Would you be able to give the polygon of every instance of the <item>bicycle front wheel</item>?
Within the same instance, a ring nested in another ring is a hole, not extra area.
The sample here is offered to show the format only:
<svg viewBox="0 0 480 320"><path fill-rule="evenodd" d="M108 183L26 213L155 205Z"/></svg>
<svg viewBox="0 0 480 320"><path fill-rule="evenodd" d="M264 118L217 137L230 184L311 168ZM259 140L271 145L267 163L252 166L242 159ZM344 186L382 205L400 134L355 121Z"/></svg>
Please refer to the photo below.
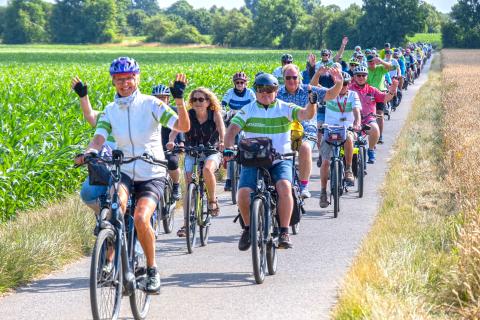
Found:
<svg viewBox="0 0 480 320"><path fill-rule="evenodd" d="M192 254L196 243L196 233L197 219L196 214L197 206L199 205L197 197L197 188L195 184L191 183L188 188L187 200L185 216L186 235L187 247L188 253Z"/></svg>
<svg viewBox="0 0 480 320"><path fill-rule="evenodd" d="M102 229L97 237L92 255L90 274L90 300L93 319L117 319L119 315L122 295L122 276L121 263L118 271L113 265L114 257L108 257L118 253L113 253L116 237L114 231L110 229Z"/></svg>
<svg viewBox="0 0 480 320"><path fill-rule="evenodd" d="M363 147L359 147L358 151L357 162L357 186L359 195L359 199L363 197L364 189L364 172L365 174L364 167L364 157L363 152L364 154L364 149Z"/></svg>
<svg viewBox="0 0 480 320"><path fill-rule="evenodd" d="M231 164L233 167L233 171L232 169L233 174L231 178L231 196L232 202L233 204L237 204L237 198L236 200L237 194L238 185L239 177L239 166L236 161L232 161Z"/></svg>
<svg viewBox="0 0 480 320"><path fill-rule="evenodd" d="M338 218L339 206L339 195L340 197L339 190L340 185L339 168L339 162L335 160L332 164L331 173L331 186L332 194L334 205L334 218Z"/></svg>
<svg viewBox="0 0 480 320"><path fill-rule="evenodd" d="M210 216L206 207L205 209L203 204L208 202L206 198L207 198L207 193L203 192L202 196L202 200L200 203L201 221L200 230L199 228L201 246L206 246L208 242L210 223Z"/></svg>
<svg viewBox="0 0 480 320"><path fill-rule="evenodd" d="M264 204L262 199L255 199L251 208L250 225L251 246L252 250L252 256L253 270L256 283L259 284L263 283L265 277L266 267L266 244L264 240L265 212Z"/></svg>
<svg viewBox="0 0 480 320"><path fill-rule="evenodd" d="M129 298L132 312L134 319L139 320L144 320L146 317L149 310L151 300L151 296L146 294L145 290L146 282L146 272L147 268L146 261L146 257L142 249L141 252L136 252L136 250L133 250L134 254L133 261L134 259L134 273L136 280L136 287L132 294ZM137 243L136 246L140 246L140 243Z"/></svg>

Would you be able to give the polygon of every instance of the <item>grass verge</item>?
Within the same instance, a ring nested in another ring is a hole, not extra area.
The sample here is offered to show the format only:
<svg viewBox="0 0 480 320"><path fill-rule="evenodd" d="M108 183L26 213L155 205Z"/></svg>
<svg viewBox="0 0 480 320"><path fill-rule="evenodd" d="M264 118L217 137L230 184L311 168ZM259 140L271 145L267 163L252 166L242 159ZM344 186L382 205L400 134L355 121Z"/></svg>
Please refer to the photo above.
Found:
<svg viewBox="0 0 480 320"><path fill-rule="evenodd" d="M57 205L53 205L42 211L36 210L19 214L15 220L0 225L0 294L6 292L11 289L55 270L67 263L74 261L89 252L93 246L94 238L92 232L94 225L93 213L81 203L80 198L76 195Z"/></svg>
<svg viewBox="0 0 480 320"><path fill-rule="evenodd" d="M445 181L444 146L442 136L443 110L441 100L442 81L439 58L433 61L428 81L419 91L414 101L412 109L396 145L396 151L390 165L383 191L383 203L372 229L364 241L358 255L347 275L341 289L338 303L333 312L333 319L407 319L446 318L446 312L437 298L442 292L445 274L455 263L455 257L450 253L455 233L456 217L452 215L452 195L448 193Z"/></svg>

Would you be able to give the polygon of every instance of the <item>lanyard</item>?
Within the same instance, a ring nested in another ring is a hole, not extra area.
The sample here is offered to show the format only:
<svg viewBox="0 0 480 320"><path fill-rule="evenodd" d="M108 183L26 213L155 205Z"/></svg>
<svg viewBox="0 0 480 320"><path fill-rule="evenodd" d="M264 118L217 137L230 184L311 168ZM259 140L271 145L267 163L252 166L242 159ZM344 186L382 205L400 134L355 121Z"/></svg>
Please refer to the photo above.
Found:
<svg viewBox="0 0 480 320"><path fill-rule="evenodd" d="M338 107L343 115L344 111L345 112L347 101L348 95L345 95L344 101L343 104L343 108L341 105L339 101L338 97L336 98Z"/></svg>

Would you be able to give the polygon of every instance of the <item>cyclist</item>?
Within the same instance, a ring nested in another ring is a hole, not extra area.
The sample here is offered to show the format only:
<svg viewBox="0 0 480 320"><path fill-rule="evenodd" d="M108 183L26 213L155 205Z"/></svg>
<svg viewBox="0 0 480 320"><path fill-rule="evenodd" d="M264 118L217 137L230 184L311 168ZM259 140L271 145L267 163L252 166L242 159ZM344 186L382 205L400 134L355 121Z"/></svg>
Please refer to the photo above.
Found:
<svg viewBox="0 0 480 320"><path fill-rule="evenodd" d="M289 54L283 54L281 58L281 63L282 65L278 67L273 71L273 75L277 78L280 84L282 84L284 83L283 74L282 72L285 65L293 63L293 56Z"/></svg>
<svg viewBox="0 0 480 320"><path fill-rule="evenodd" d="M353 76L353 72L354 68L360 64L356 59L352 58L353 59L350 59L348 66L349 64L349 70L346 72L351 76Z"/></svg>
<svg viewBox="0 0 480 320"><path fill-rule="evenodd" d="M340 61L341 57L342 58L345 47L348 42L348 37L344 36L342 39L342 43L336 56L331 60L331 51L327 49L321 49L321 61L316 62L316 57L312 52L308 57L307 70L311 80L320 67L333 67L333 63Z"/></svg>
<svg viewBox="0 0 480 320"><path fill-rule="evenodd" d="M409 48L405 49L405 55L404 53L405 60L408 76L408 80L411 81L414 79L416 72L416 68L417 68L416 64L417 64L415 57L412 55L411 50L412 49Z"/></svg>
<svg viewBox="0 0 480 320"><path fill-rule="evenodd" d="M371 55L367 56L368 72L368 84L382 91L386 91L385 84L385 75L393 68L391 63L383 60L373 55L373 50ZM382 137L384 121L384 113L385 105L383 101L377 103L377 110L376 112L378 116L377 121L379 126L380 134L378 142L379 144L383 144L383 137Z"/></svg>
<svg viewBox="0 0 480 320"><path fill-rule="evenodd" d="M405 61L401 55L401 51L397 49L393 51L393 59L396 60L399 66L400 70L399 84L399 88L400 90L403 89L404 81L404 80L406 76L406 72Z"/></svg>
<svg viewBox="0 0 480 320"><path fill-rule="evenodd" d="M107 105L97 124L95 134L86 151L87 154L98 153L110 134L117 140L117 148L123 152L126 157L137 156L148 152L157 159L164 159L160 130L159 126L166 126L179 131L184 132L189 130L190 123L183 99L186 80L185 75L178 74L171 90L178 110L178 116L169 106L152 96L142 94L138 88L140 80L140 69L138 63L133 59L126 57L116 58L111 64L110 73L116 93L114 102ZM156 267L155 250L155 236L150 224L150 220L163 191L163 178L166 173L164 167L151 165L144 162L135 162L122 166L122 178L119 193L121 211L125 213L130 190L135 192L136 202L134 217L134 224L147 261L147 275L146 292L153 294L158 294L160 289L160 277ZM76 163L83 163L83 157L76 157Z"/></svg>
<svg viewBox="0 0 480 320"><path fill-rule="evenodd" d="M192 91L189 96L188 103L190 107L188 114L191 125L190 131L186 132L186 146L192 147L201 145L215 149L219 149L203 155L204 164L203 171L208 198L208 202L207 209L212 216L218 216L219 212L219 207L215 189L216 183L215 171L216 173L222 160L222 156L220 152L223 152L224 146L224 141L225 127L222 116L220 102L214 93L209 89L201 87ZM190 183L194 164L194 158L187 154L185 157L184 167L186 184ZM182 237L186 236L185 221L184 224L177 232L177 236Z"/></svg>
<svg viewBox="0 0 480 320"><path fill-rule="evenodd" d="M245 106L232 120L225 137L226 149L233 148L234 138L241 129L247 138L260 137L267 137L272 139L273 147L278 153L282 154L291 152L290 131L290 123L294 120L302 121L313 118L315 114L316 100L317 96L313 94L309 96L309 101L305 108L276 99L278 88L278 80L271 74L262 73L255 78L254 85L257 101ZM274 182L278 196L277 208L280 221L280 233L278 243L278 248L291 248L292 246L288 233L290 220L293 208L292 185L292 160L276 160L269 170ZM238 199L238 205L245 227L239 242L239 249L243 251L248 250L250 246L250 233L249 229L250 219L250 194L256 187L256 168L250 167L243 167L240 176ZM343 82L339 70L332 70L332 74L335 78L335 82Z"/></svg>
<svg viewBox="0 0 480 320"><path fill-rule="evenodd" d="M228 125L232 117L244 106L250 103L256 99L255 94L252 89L248 88L247 89L248 79L244 72L238 72L233 75L233 79L234 87L229 89L224 96L222 100L222 107L225 114L225 124ZM229 163L227 163L227 177L224 188L225 191L231 191L231 180L232 174L231 169L233 166Z"/></svg>
<svg viewBox="0 0 480 320"><path fill-rule="evenodd" d="M168 173L172 180L172 195L175 200L180 200L181 196L180 185L179 187L180 179L180 170L178 165L179 157L177 153L169 153L165 156L168 162L167 166L168 170ZM185 137L183 133L179 133L175 130L171 130L167 127L162 126L161 131L162 140L162 144L164 149L172 150L174 148L175 144L181 147L183 146L185 141ZM160 84L153 87L152 90L152 95L154 96L169 106L170 90L168 86ZM176 113L177 111L176 107L170 106Z"/></svg>
<svg viewBox="0 0 480 320"><path fill-rule="evenodd" d="M398 80L393 80L388 92L383 92L378 89L371 86L367 83L369 73L368 69L362 66L359 66L354 69L354 74L353 81L348 89L357 92L362 105L361 116L362 114L362 124L367 124L372 128L368 131L369 139L369 146L367 151L368 159L368 163L373 164L376 160L376 154L375 149L380 133L376 119L376 106L378 102L386 103L392 99L396 91Z"/></svg>
<svg viewBox="0 0 480 320"><path fill-rule="evenodd" d="M88 95L88 86L82 82L78 76L72 78L71 86L72 88L80 98L80 104L84 118L89 123L91 127L95 128L98 120L102 113L99 111L93 110ZM105 186L90 185L89 177L87 176L86 180L82 184L80 195L83 202L89 207L94 210L95 214L98 214L100 210L99 203L99 197L107 193L107 187ZM101 151L101 155L111 155L111 152L116 146L113 136L109 135ZM99 226L96 226L94 234L97 234Z"/></svg>
<svg viewBox="0 0 480 320"><path fill-rule="evenodd" d="M351 79L351 75L343 71L343 86L339 94L336 98L327 101L326 115L324 124L349 127L353 126L355 130L361 130L361 105L357 92L349 90ZM320 151L323 162L320 170L321 182L320 207L325 209L329 204L326 190L329 173L330 160L332 156L333 146L330 145L323 139L320 146ZM353 142L355 138L353 132L347 131L347 137L344 147L344 157L346 165L345 178L348 185L353 185L354 181L352 168L353 150Z"/></svg>
<svg viewBox="0 0 480 320"><path fill-rule="evenodd" d="M298 66L291 64L284 67L283 74L284 72L285 85L281 86L277 94L277 98L285 102L293 103L299 106L306 106L308 102L308 91L310 90L317 94L320 102L331 98L337 95L341 88L340 84L336 87L329 89L320 88L315 86L301 84L299 70ZM302 197L310 199L311 195L308 189L308 184L312 167L312 151L317 141L317 120L315 116L314 118L300 122L302 123L304 134L303 141L299 150L299 169L300 189Z"/></svg>

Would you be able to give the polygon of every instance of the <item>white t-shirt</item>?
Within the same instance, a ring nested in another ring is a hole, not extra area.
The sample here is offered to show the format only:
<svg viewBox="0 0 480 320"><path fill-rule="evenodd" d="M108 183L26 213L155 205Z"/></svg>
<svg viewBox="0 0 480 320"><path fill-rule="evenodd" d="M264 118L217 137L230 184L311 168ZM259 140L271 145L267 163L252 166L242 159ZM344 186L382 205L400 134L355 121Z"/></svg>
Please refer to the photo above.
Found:
<svg viewBox="0 0 480 320"><path fill-rule="evenodd" d="M358 94L354 91L349 90L346 95L335 98L326 102L326 106L325 119L324 123L330 125L343 126L347 127L352 126L354 121L353 109L361 109L361 103Z"/></svg>
<svg viewBox="0 0 480 320"><path fill-rule="evenodd" d="M395 69L392 70L388 72L391 78L392 77L398 77L397 68L399 68L399 64L397 60L395 59L391 59L389 60L384 60L387 62L391 63L392 65Z"/></svg>

